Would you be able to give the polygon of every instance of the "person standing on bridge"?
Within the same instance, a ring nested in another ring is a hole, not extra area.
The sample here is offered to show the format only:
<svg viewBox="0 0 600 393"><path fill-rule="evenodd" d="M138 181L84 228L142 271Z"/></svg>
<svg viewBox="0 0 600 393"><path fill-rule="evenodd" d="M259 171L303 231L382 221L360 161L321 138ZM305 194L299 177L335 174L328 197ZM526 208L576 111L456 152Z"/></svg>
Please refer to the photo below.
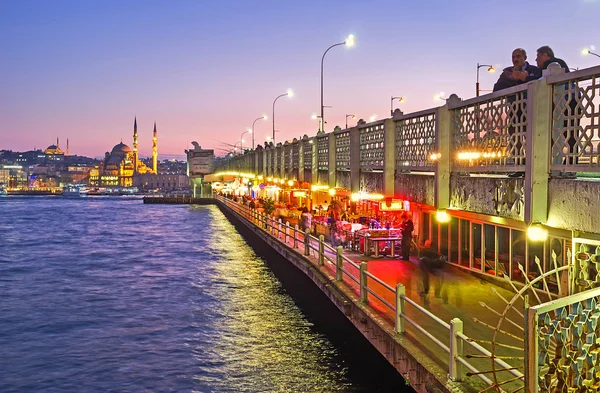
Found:
<svg viewBox="0 0 600 393"><path fill-rule="evenodd" d="M411 244L412 244L412 233L414 229L414 225L410 217L408 212L404 212L402 219L401 230L402 238L401 242L402 254L402 260L409 261Z"/></svg>

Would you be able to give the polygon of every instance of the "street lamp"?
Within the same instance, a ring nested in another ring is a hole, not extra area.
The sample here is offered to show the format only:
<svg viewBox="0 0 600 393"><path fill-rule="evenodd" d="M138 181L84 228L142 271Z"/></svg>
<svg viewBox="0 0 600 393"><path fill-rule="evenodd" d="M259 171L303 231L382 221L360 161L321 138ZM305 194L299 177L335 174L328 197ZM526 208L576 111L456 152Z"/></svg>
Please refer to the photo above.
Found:
<svg viewBox="0 0 600 393"><path fill-rule="evenodd" d="M348 129L348 118L351 117L349 118L355 119L356 116L352 114L346 114L346 129Z"/></svg>
<svg viewBox="0 0 600 393"><path fill-rule="evenodd" d="M289 88L285 94L282 94L275 98L274 102L273 103L273 114L272 118L273 124L273 128L272 133L273 131L272 140L274 144L275 142L275 104L279 98L286 96L292 97L293 95L293 91L290 89Z"/></svg>
<svg viewBox="0 0 600 393"><path fill-rule="evenodd" d="M234 143L233 147L234 153L234 156L236 151L237 151L237 146L239 142L240 144L240 151L241 149L241 144L242 140L239 141L235 142L237 143Z"/></svg>
<svg viewBox="0 0 600 393"><path fill-rule="evenodd" d="M324 131L324 123L325 125L324 116L323 90L323 74L324 60L325 56L329 50L337 46L344 45L351 48L355 43L355 38L351 33L344 42L338 43L331 46L325 51L322 57L321 66L321 106L320 127L320 131Z"/></svg>
<svg viewBox="0 0 600 393"><path fill-rule="evenodd" d="M370 116L369 120L371 121L369 122L373 122L377 119L377 115L376 114L372 114L374 115Z"/></svg>
<svg viewBox="0 0 600 393"><path fill-rule="evenodd" d="M397 100L401 103L405 101L406 100L402 97L398 97L392 96L391 99L391 114L393 117L393 103L395 99L399 99Z"/></svg>
<svg viewBox="0 0 600 393"><path fill-rule="evenodd" d="M254 140L254 129L255 123L259 120L267 120L267 116L265 115L263 115L263 116L256 119L254 121L252 124L252 127L250 131L252 135L252 150L254 150L254 145L255 147Z"/></svg>
<svg viewBox="0 0 600 393"><path fill-rule="evenodd" d="M479 69L483 67L488 67L488 72L495 72L495 68L491 65L489 65L481 64L477 63L477 72L476 91L476 95L478 98L480 94L479 73Z"/></svg>
<svg viewBox="0 0 600 393"><path fill-rule="evenodd" d="M587 55L593 55L600 58L600 55L596 53L590 51L590 49L586 48L585 47L582 51L582 54Z"/></svg>
<svg viewBox="0 0 600 393"><path fill-rule="evenodd" d="M247 134L245 133L251 133L252 135L252 129L251 131L250 129L246 131L241 134L240 140L241 144L240 145L240 149L242 152L243 154L243 144L244 140L243 139L243 135Z"/></svg>

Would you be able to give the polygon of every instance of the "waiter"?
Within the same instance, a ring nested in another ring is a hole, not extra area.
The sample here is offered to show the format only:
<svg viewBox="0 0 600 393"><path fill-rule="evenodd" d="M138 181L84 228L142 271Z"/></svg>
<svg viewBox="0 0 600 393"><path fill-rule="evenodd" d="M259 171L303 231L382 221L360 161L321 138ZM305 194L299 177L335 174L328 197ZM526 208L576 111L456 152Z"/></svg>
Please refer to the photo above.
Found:
<svg viewBox="0 0 600 393"><path fill-rule="evenodd" d="M403 220L401 226L402 240L401 244L402 248L402 260L409 261L411 242L412 244L412 234L414 227L412 220L411 220L408 212L404 212L402 219Z"/></svg>

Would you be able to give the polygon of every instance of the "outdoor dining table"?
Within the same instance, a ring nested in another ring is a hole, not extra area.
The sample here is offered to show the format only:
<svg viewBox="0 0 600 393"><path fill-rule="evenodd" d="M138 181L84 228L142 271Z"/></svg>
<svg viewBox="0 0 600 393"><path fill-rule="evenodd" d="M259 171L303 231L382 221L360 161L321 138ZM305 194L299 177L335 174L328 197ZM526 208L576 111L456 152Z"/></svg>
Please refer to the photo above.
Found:
<svg viewBox="0 0 600 393"><path fill-rule="evenodd" d="M364 247L365 256L369 256L369 252L370 248L369 246L369 242L374 242L374 258L380 258L379 251L379 242L390 242L390 257L395 257L395 242L401 241L401 237L370 237L366 236L365 239L365 249Z"/></svg>

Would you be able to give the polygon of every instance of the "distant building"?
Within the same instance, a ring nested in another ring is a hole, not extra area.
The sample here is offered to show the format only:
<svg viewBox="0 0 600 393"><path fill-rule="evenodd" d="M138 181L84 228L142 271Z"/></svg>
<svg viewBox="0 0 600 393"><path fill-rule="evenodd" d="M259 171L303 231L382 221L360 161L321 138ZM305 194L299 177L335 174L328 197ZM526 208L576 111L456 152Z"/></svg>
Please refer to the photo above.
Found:
<svg viewBox="0 0 600 393"><path fill-rule="evenodd" d="M156 174L149 173L134 177L134 186L138 187L141 190L151 190L172 191L189 189L189 179L187 175L181 174Z"/></svg>
<svg viewBox="0 0 600 393"><path fill-rule="evenodd" d="M138 143L137 120L138 119L134 118L133 149L121 142L113 147L110 153L106 151L104 160L95 168L90 171L89 180L89 184L93 186L104 187L130 187L134 185L134 176L154 173L157 168L151 169L144 162L139 159L138 152ZM153 162L157 156L157 132L155 123L154 127L153 146Z"/></svg>
<svg viewBox="0 0 600 393"><path fill-rule="evenodd" d="M210 192L209 188L203 188L203 177L214 172L214 150L210 149L202 149L196 141L192 142L194 149L192 150L185 150L187 157L187 170L191 185L192 185L194 195L195 197L199 190L201 195L206 195Z"/></svg>

